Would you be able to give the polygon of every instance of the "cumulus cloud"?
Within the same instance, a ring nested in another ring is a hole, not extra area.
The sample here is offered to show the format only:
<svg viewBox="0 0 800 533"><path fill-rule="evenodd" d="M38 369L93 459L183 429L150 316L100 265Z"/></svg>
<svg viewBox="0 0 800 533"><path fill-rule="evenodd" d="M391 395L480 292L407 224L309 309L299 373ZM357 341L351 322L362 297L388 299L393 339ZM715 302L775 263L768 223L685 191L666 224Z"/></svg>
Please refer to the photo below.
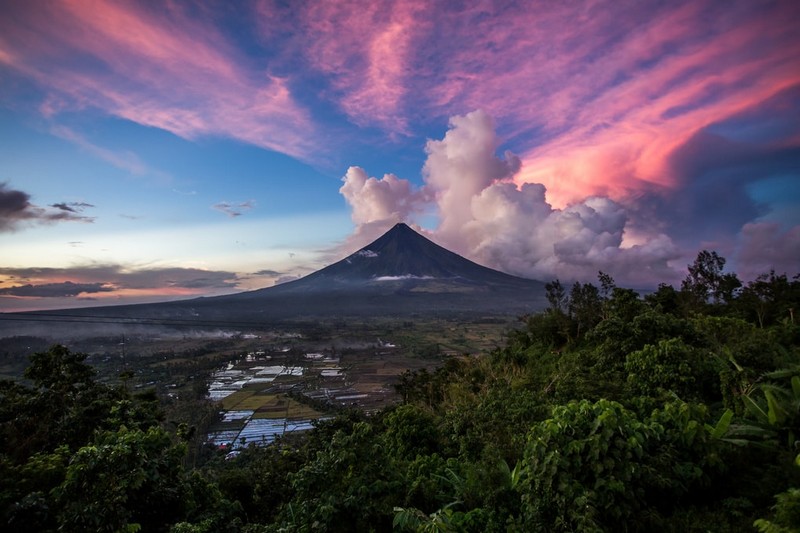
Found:
<svg viewBox="0 0 800 533"><path fill-rule="evenodd" d="M386 174L380 179L369 177L365 170L352 165L342 179L343 184L339 190L351 209L351 217L356 227L347 245L354 246L365 244L377 237L397 222L405 221L423 205L426 198L426 191L415 188L408 180L399 178L393 174Z"/></svg>
<svg viewBox="0 0 800 533"><path fill-rule="evenodd" d="M253 199L237 203L233 202L223 201L213 205L212 208L223 213L232 218L240 216L245 212L250 210L255 207L256 203Z"/></svg>
<svg viewBox="0 0 800 533"><path fill-rule="evenodd" d="M521 167L519 157L507 151L501 158L496 155L500 143L490 116L480 110L450 119L450 128L442 140L429 140L426 146L427 159L423 168L424 186L416 192L408 182L389 175L380 180L367 178L363 170L353 166L344 178L346 186L340 190L352 207L356 231L353 237L363 236L364 226L385 220L400 220L431 205L435 207L440 223L430 236L443 245L483 264L520 276L542 279L594 279L598 270L609 271L621 281L638 284L651 282L655 279L678 279L669 262L681 256L670 237L662 233L649 234L645 242L631 245L625 242L625 235L632 222L626 206L606 197L593 196L559 210L547 202L545 185L528 183L519 186L511 180Z"/></svg>
<svg viewBox="0 0 800 533"><path fill-rule="evenodd" d="M57 223L62 221L93 222L95 218L79 214L84 208L93 206L81 202L77 203L58 203L50 205L51 210L38 206L30 202L30 195L22 191L9 188L7 183L0 183L0 232L16 231L24 223L37 224Z"/></svg>
<svg viewBox="0 0 800 533"><path fill-rule="evenodd" d="M496 183L487 187L470 201L471 218L458 233L450 235L445 244L452 242L477 261L513 274L538 279L590 280L596 276L598 269L610 272L621 281L634 284L648 283L655 279L675 279L675 273L667 263L679 256L676 248L668 236L660 234L648 239L646 244L623 247L623 239L629 216L623 206L607 198L592 197L563 209L555 209L546 202L544 185L526 184L520 188L510 183Z"/></svg>
<svg viewBox="0 0 800 533"><path fill-rule="evenodd" d="M440 225L437 231L444 239L453 240L473 218L471 203L474 198L497 181L511 179L520 168L520 158L508 151L502 159L495 156L499 143L492 118L485 112L478 110L463 116L455 116L450 119L450 128L441 141L429 140L426 146L427 159L423 168L423 177L439 208Z"/></svg>
<svg viewBox="0 0 800 533"><path fill-rule="evenodd" d="M491 117L480 111L450 119L450 128L442 140L429 140L425 148L428 155L422 172L425 185L416 190L409 182L388 174L383 179L367 178L362 168L350 167L341 191L352 208L356 230L350 239L363 246L393 223L433 206L440 224L428 235L443 245L482 264L517 275L538 279L593 280L599 269L612 274L619 282L644 288L660 282L677 283L685 274L685 266L701 248L715 248L728 256L745 281L772 268L792 273L800 256L800 227L764 221L765 208L752 197L750 188L769 177L791 175L798 161L798 151L791 146L745 143L703 130L675 148L670 158L676 186L669 189L651 187L634 198L614 199L605 195L592 195L558 208L548 201L546 187L539 183L516 183L512 180L520 169L520 160L511 152L496 156L499 144ZM714 126L723 132L725 123Z"/></svg>

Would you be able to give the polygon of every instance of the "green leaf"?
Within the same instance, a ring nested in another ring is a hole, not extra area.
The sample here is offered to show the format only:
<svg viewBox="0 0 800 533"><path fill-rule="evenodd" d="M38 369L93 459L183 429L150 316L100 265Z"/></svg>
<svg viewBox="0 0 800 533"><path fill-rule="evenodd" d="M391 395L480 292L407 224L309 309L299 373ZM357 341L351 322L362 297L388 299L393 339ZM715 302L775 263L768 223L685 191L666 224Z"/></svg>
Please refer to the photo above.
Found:
<svg viewBox="0 0 800 533"><path fill-rule="evenodd" d="M759 422L764 423L769 423L769 417L767 414L753 399L746 395L741 397L744 404L746 408Z"/></svg>
<svg viewBox="0 0 800 533"><path fill-rule="evenodd" d="M783 423L786 418L786 413L771 391L765 389L764 394L767 400L768 406L768 417L770 425L775 425Z"/></svg>
<svg viewBox="0 0 800 533"><path fill-rule="evenodd" d="M727 432L733 417L733 411L727 409L720 418L716 425L712 427L706 423L706 429L710 434L712 438L717 439L721 439L726 432Z"/></svg>

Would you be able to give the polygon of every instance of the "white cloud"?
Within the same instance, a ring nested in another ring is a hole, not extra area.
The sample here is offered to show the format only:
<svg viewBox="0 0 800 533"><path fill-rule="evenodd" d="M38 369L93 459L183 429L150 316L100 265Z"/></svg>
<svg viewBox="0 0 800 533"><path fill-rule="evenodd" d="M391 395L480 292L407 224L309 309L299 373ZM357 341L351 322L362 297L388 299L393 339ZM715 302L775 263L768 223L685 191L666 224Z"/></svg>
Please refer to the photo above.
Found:
<svg viewBox="0 0 800 533"><path fill-rule="evenodd" d="M547 202L544 185L527 183L519 187L509 180L521 169L517 155L507 152L501 158L496 155L499 144L491 117L479 110L466 115L453 117L443 140L429 140L426 147L428 157L423 169L424 187L416 192L408 181L389 175L380 180L369 178L359 167L351 167L344 179L345 184L340 191L353 209L352 217L357 229L349 240L357 240L363 244L376 237L392 223L421 211L432 203L441 223L430 235L442 245L482 264L517 275L536 279L593 280L600 269L609 272L621 282L648 285L661 280L674 281L678 276L668 263L679 257L678 249L664 233L651 233L639 245L623 246L624 235L631 222L625 206L606 197L594 196L559 210Z"/></svg>
<svg viewBox="0 0 800 533"><path fill-rule="evenodd" d="M442 140L429 140L426 146L427 158L423 171L426 187L435 199L439 212L441 223L436 233L445 238L452 239L462 231L464 225L472 219L471 201L484 190L499 180L510 179L520 169L520 160L516 155L506 152L503 160L495 156L499 143L491 116L479 110L463 116L455 116L450 119L450 129Z"/></svg>

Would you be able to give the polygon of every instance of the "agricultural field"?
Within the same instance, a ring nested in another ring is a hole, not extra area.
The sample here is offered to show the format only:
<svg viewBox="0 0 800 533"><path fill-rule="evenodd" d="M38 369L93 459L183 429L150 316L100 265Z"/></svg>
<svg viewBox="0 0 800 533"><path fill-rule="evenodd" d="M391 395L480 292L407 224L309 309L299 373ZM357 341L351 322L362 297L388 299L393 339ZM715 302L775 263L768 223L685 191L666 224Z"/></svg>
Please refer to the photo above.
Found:
<svg viewBox="0 0 800 533"><path fill-rule="evenodd" d="M154 390L164 403L170 423L186 423L197 429L193 453L201 454L206 445L237 447L271 442L278 435L310 428L312 421L331 416L340 409L354 407L370 412L398 401L394 386L403 372L438 367L445 357L475 356L502 345L505 333L519 323L513 319L473 318L463 320L433 319L418 320L358 319L289 323L252 331L206 330L174 330L138 327L102 335L97 331L82 336L77 330L72 338L56 339L33 337L0 339L0 364L7 378L19 379L30 354L57 342L67 345L72 351L86 353L101 382L122 384L134 391Z"/></svg>

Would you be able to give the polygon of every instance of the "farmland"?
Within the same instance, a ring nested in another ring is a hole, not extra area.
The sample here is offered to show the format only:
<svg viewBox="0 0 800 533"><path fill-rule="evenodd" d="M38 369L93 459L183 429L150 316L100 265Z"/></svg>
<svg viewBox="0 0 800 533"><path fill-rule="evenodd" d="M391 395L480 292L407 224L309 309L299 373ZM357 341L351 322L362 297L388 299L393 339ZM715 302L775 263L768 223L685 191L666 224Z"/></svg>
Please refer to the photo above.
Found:
<svg viewBox="0 0 800 533"><path fill-rule="evenodd" d="M186 423L197 429L191 452L198 457L209 456L209 446L238 448L250 444L268 443L283 433L310 428L313 420L328 417L347 407L371 412L398 401L394 386L403 372L438 367L445 357L482 354L502 344L504 333L516 323L512 320L491 319L466 321L434 320L379 320L296 322L256 330L135 328L119 329L112 335L83 334L77 329L71 338L50 340L41 337L9 338L0 340L0 350L5 350L3 372L6 377L19 377L27 361L28 346L40 350L52 342L62 342L73 350L89 354L86 360L96 368L100 380L112 384L122 384L134 391L154 390L166 407L168 420L175 424Z"/></svg>

